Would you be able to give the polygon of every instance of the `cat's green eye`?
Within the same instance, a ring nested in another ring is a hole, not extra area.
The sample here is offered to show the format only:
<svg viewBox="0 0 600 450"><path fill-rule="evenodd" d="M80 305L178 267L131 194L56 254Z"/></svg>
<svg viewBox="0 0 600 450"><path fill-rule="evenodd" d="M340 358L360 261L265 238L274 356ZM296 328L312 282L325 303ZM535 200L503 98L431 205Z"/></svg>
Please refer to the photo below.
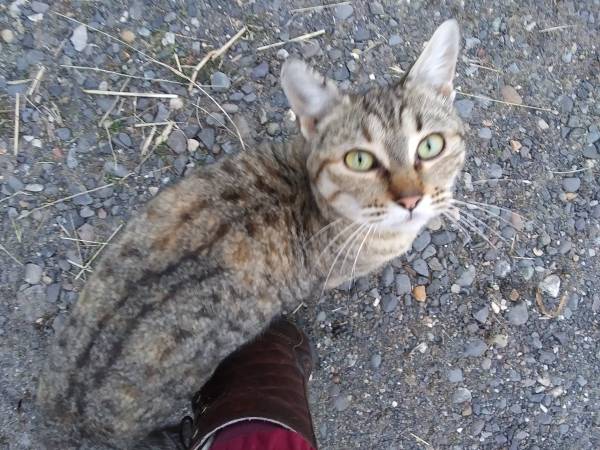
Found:
<svg viewBox="0 0 600 450"><path fill-rule="evenodd" d="M364 172L368 171L372 169L376 166L376 160L374 156L369 152L362 150L353 150L348 152L345 156L344 161L347 167L354 171L360 172Z"/></svg>
<svg viewBox="0 0 600 450"><path fill-rule="evenodd" d="M445 145L445 141L442 135L438 133L434 133L425 137L419 144L417 150L417 154L420 160L429 160L434 158L438 156L443 150Z"/></svg>

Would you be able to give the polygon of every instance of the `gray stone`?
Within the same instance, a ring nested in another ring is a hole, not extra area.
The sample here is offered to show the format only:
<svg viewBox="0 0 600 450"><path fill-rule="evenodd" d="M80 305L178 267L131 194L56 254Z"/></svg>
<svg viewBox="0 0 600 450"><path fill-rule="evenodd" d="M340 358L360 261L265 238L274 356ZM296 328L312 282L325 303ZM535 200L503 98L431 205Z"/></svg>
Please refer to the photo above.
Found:
<svg viewBox="0 0 600 450"><path fill-rule="evenodd" d="M77 167L78 165L77 155L75 147L68 150L66 161L67 166L69 169L73 169Z"/></svg>
<svg viewBox="0 0 600 450"><path fill-rule="evenodd" d="M469 37L465 39L465 50L469 50L479 46L481 44L481 40L475 37Z"/></svg>
<svg viewBox="0 0 600 450"><path fill-rule="evenodd" d="M418 252L422 251L428 246L431 241L431 237L430 233L426 230L424 230L413 242L413 249Z"/></svg>
<svg viewBox="0 0 600 450"><path fill-rule="evenodd" d="M473 314L473 317L479 322L483 324L486 322L489 314L489 310L488 306L484 306L484 307L480 309Z"/></svg>
<svg viewBox="0 0 600 450"><path fill-rule="evenodd" d="M392 294L388 294L383 297L381 302L383 311L389 313L395 310L398 304L398 297Z"/></svg>
<svg viewBox="0 0 600 450"><path fill-rule="evenodd" d="M354 40L358 42L362 42L368 40L370 37L370 30L363 26L358 26L360 27L357 27L354 33Z"/></svg>
<svg viewBox="0 0 600 450"><path fill-rule="evenodd" d="M464 356L469 357L478 357L483 356L487 349L487 345L483 340L478 338L474 338L467 343L464 350Z"/></svg>
<svg viewBox="0 0 600 450"><path fill-rule="evenodd" d="M70 39L73 46L76 51L81 52L86 48L87 44L87 27L82 24L75 28L72 35Z"/></svg>
<svg viewBox="0 0 600 450"><path fill-rule="evenodd" d="M228 76L222 72L218 71L211 74L210 83L211 81L211 87L214 91L219 92L223 92L228 90L231 86L231 82Z"/></svg>
<svg viewBox="0 0 600 450"><path fill-rule="evenodd" d="M349 4L344 4L337 6L334 11L335 17L339 20L345 20L352 16L353 12L353 7Z"/></svg>
<svg viewBox="0 0 600 450"><path fill-rule="evenodd" d="M49 303L54 303L58 301L61 289L61 284L59 283L53 283L48 286L46 290L46 301L51 302Z"/></svg>
<svg viewBox="0 0 600 450"><path fill-rule="evenodd" d="M132 147L133 143L130 136L128 134L121 132L119 132L116 136L114 140L115 143L122 146L127 147L127 148Z"/></svg>
<svg viewBox="0 0 600 450"><path fill-rule="evenodd" d="M257 80L265 77L269 72L269 67L268 63L265 61L252 69L251 74L251 78L255 80Z"/></svg>
<svg viewBox="0 0 600 450"><path fill-rule="evenodd" d="M36 13L40 13L42 14L46 12L48 10L49 6L48 4L38 1L33 1L30 6L32 10Z"/></svg>
<svg viewBox="0 0 600 450"><path fill-rule="evenodd" d="M474 106L474 102L470 100L466 99L462 99L457 101L456 101L454 105L457 110L460 117L466 120L471 119L472 113Z"/></svg>
<svg viewBox="0 0 600 450"><path fill-rule="evenodd" d="M94 210L92 209L88 206L84 206L80 211L79 213L82 218L86 218L93 217L95 214Z"/></svg>
<svg viewBox="0 0 600 450"><path fill-rule="evenodd" d="M560 112L564 114L568 114L572 111L574 104L573 100L568 96L564 95L559 98L559 102L558 103Z"/></svg>
<svg viewBox="0 0 600 450"><path fill-rule="evenodd" d="M443 230L445 231L438 232L432 235L432 241L434 245L439 246L446 245L450 243L455 239L456 235L453 233Z"/></svg>
<svg viewBox="0 0 600 450"><path fill-rule="evenodd" d="M376 15L384 15L385 13L384 9L381 3L374 1L376 2L370 2L369 7L371 14Z"/></svg>
<svg viewBox="0 0 600 450"><path fill-rule="evenodd" d="M511 324L519 326L520 325L524 325L528 320L529 315L528 314L528 309L526 303L523 301L517 304L509 309L506 315L507 319Z"/></svg>
<svg viewBox="0 0 600 450"><path fill-rule="evenodd" d="M561 282L560 278L557 275L553 274L547 277L538 284L538 287L540 290L542 292L549 295L554 298L557 298L559 294Z"/></svg>
<svg viewBox="0 0 600 450"><path fill-rule="evenodd" d="M392 285L394 281L394 270L392 266L391 265L387 265L382 272L381 279L381 284L383 287L387 287Z"/></svg>
<svg viewBox="0 0 600 450"><path fill-rule="evenodd" d="M19 179L12 175L8 175L7 179L7 183L8 185L14 192L21 191L24 189L24 185Z"/></svg>
<svg viewBox="0 0 600 450"><path fill-rule="evenodd" d="M271 136L275 136L279 134L280 134L281 129L279 124L275 122L271 122L266 125L266 129L267 133Z"/></svg>
<svg viewBox="0 0 600 450"><path fill-rule="evenodd" d="M424 277L429 277L429 269L427 264L425 260L419 258L413 262L412 267L415 271L418 274Z"/></svg>
<svg viewBox="0 0 600 450"><path fill-rule="evenodd" d="M585 158L592 159L600 159L600 153L595 149L597 148L593 145L589 145L584 148L583 153L582 153Z"/></svg>
<svg viewBox="0 0 600 450"><path fill-rule="evenodd" d="M382 360L382 356L379 354L373 354L370 360L370 364L372 368L372 369L376 370L380 367Z"/></svg>
<svg viewBox="0 0 600 450"><path fill-rule="evenodd" d="M175 153L180 154L186 152L187 148L187 137L183 132L179 130L174 130L169 136L167 140L167 144Z"/></svg>
<svg viewBox="0 0 600 450"><path fill-rule="evenodd" d="M487 128L480 128L478 131L478 135L481 139L488 140L492 138L492 133L491 129Z"/></svg>
<svg viewBox="0 0 600 450"><path fill-rule="evenodd" d="M475 267L473 266L469 266L468 268L464 269L458 279L456 280L456 284L457 284L462 287L466 287L471 285L474 281L476 273Z"/></svg>
<svg viewBox="0 0 600 450"><path fill-rule="evenodd" d="M72 134L70 129L68 128L59 128L57 129L56 130L56 134L61 140L66 141L70 139Z"/></svg>
<svg viewBox="0 0 600 450"><path fill-rule="evenodd" d="M579 178L575 177L571 177L567 178L562 179L562 185L564 190L571 193L576 192L579 190L581 184L581 180Z"/></svg>
<svg viewBox="0 0 600 450"><path fill-rule="evenodd" d="M509 262L505 260L501 260L496 263L494 270L494 274L499 278L505 278L510 274L511 270L511 266Z"/></svg>
<svg viewBox="0 0 600 450"><path fill-rule="evenodd" d="M43 268L36 264L30 263L25 265L25 271L24 278L25 282L33 285L38 284L41 280Z"/></svg>
<svg viewBox="0 0 600 450"><path fill-rule="evenodd" d="M465 402L470 402L472 399L472 395L469 389L460 387L454 393L452 397L452 403L457 404Z"/></svg>
<svg viewBox="0 0 600 450"><path fill-rule="evenodd" d="M409 294L412 292L412 288L410 278L405 274L398 274L395 279L395 290L397 295Z"/></svg>
<svg viewBox="0 0 600 450"><path fill-rule="evenodd" d="M350 399L347 395L341 394L337 396L336 396L334 400L334 408L339 412L341 412L345 410L349 407L350 403Z"/></svg>
<svg viewBox="0 0 600 450"><path fill-rule="evenodd" d="M463 381L463 373L461 369L459 368L454 368L456 369L452 369L448 370L447 374L447 378L449 382L454 383L458 383Z"/></svg>
<svg viewBox="0 0 600 450"><path fill-rule="evenodd" d="M346 65L341 65L341 66L335 69L333 73L333 78L337 81L342 81L346 80L350 77L350 73Z"/></svg>
<svg viewBox="0 0 600 450"><path fill-rule="evenodd" d="M116 163L112 160L110 160L105 162L104 166L104 170L108 173L114 176L122 178L128 175L129 172L126 167L119 163ZM88 204L90 203L85 203Z"/></svg>
<svg viewBox="0 0 600 450"><path fill-rule="evenodd" d="M402 38L398 35L396 34L389 37L388 44L391 46L396 46L401 44L402 42Z"/></svg>
<svg viewBox="0 0 600 450"><path fill-rule="evenodd" d="M215 142L215 132L213 128L204 128L196 135L208 150L212 150L213 147Z"/></svg>

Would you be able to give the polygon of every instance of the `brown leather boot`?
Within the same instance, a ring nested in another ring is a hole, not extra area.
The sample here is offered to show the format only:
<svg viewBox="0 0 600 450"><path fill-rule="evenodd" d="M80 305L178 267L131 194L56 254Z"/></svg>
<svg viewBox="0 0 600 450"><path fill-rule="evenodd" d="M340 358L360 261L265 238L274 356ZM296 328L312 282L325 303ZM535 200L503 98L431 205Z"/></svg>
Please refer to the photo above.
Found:
<svg viewBox="0 0 600 450"><path fill-rule="evenodd" d="M182 440L189 450L199 450L220 430L229 425L249 419L266 421L294 431L302 435L313 448L317 448L306 392L308 380L313 368L313 356L307 336L297 327L285 318L274 320L257 338L238 349L221 362L211 377L192 399L192 407L195 417L192 425L190 417L182 421ZM193 428L193 434L187 431Z"/></svg>

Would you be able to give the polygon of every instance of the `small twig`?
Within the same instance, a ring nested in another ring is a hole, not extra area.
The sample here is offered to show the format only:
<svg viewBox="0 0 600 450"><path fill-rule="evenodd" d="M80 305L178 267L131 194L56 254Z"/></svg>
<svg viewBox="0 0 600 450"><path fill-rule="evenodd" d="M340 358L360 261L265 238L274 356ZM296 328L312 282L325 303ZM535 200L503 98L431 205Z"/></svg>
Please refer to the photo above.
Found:
<svg viewBox="0 0 600 450"><path fill-rule="evenodd" d="M8 256L18 264L22 266L23 266L23 263L20 261L12 254L1 244L0 245L0 250L4 251Z"/></svg>
<svg viewBox="0 0 600 450"><path fill-rule="evenodd" d="M593 169L592 167L586 167L588 168L576 169L565 171L550 171L550 173L555 174L570 174L582 172L590 170L594 170Z"/></svg>
<svg viewBox="0 0 600 450"><path fill-rule="evenodd" d="M174 53L174 57L178 70L183 73L183 72L178 55L176 54L178 53Z"/></svg>
<svg viewBox="0 0 600 450"><path fill-rule="evenodd" d="M20 123L19 119L20 115L20 95L17 91L15 98L15 104L14 127L14 133L13 152L14 156L17 156L19 148L19 129Z"/></svg>
<svg viewBox="0 0 600 450"><path fill-rule="evenodd" d="M344 5L353 3L350 1L341 1L343 2L331 3L332 4L319 5L308 7L298 8L290 10L290 14L310 12L319 11L330 8Z"/></svg>
<svg viewBox="0 0 600 450"><path fill-rule="evenodd" d="M219 49L208 52L200 62L196 65L190 78L190 83L188 88L188 92L192 92L195 83L200 70L209 62L221 56L228 51L229 48L247 31L247 27L244 26L228 41ZM181 69L178 71L182 72Z"/></svg>
<svg viewBox="0 0 600 450"><path fill-rule="evenodd" d="M560 30L570 28L576 26L574 25L563 25L559 26L556 26L547 28L540 30L539 29L539 33L543 33L548 32Z"/></svg>
<svg viewBox="0 0 600 450"><path fill-rule="evenodd" d="M86 70L93 71L110 74L133 79L137 79L145 81L157 82L164 83L169 83L181 85L187 85L187 83L164 79L151 78L147 78L142 76L136 76L99 68L86 66L66 65L60 65L60 67L75 69L80 70ZM209 87L209 86L203 85Z"/></svg>
<svg viewBox="0 0 600 450"><path fill-rule="evenodd" d="M33 80L30 77L29 79L25 79L11 80L6 81L6 84L9 85L15 85L28 83Z"/></svg>
<svg viewBox="0 0 600 450"><path fill-rule="evenodd" d="M161 122L146 122L142 123L134 124L134 128L152 127L159 126L163 126L168 125L168 124L173 122L174 121L165 121ZM182 122L174 122L176 123L184 123Z"/></svg>
<svg viewBox="0 0 600 450"><path fill-rule="evenodd" d="M115 230L109 237L105 243L104 241L100 247L85 264L81 269L79 273L75 276L76 281L86 270L91 272L90 265L102 251L110 242L119 231L122 228L123 224L120 224Z"/></svg>
<svg viewBox="0 0 600 450"><path fill-rule="evenodd" d="M156 132L157 128L154 124L151 129L150 133L146 139L144 141L141 147L141 156L145 156L148 151L148 150Z"/></svg>
<svg viewBox="0 0 600 450"><path fill-rule="evenodd" d="M322 29L317 31L298 36L288 40L275 43L259 47L255 50L260 51L266 50L268 49L282 46L288 43L298 42L310 39L321 35L325 33L325 29Z"/></svg>
<svg viewBox="0 0 600 450"><path fill-rule="evenodd" d="M59 199L48 203L41 206L28 211L23 212L17 219L21 219L27 217L31 214L36 211L41 210L74 198L106 188L113 186L116 183L108 183L108 184L88 190ZM129 174L121 180L123 179L132 174Z"/></svg>
<svg viewBox="0 0 600 450"><path fill-rule="evenodd" d="M291 313L291 315L295 315L302 307L306 307L306 304L303 302L301 302Z"/></svg>
<svg viewBox="0 0 600 450"><path fill-rule="evenodd" d="M156 139L153 146L152 151L154 151L158 146L167 141L168 138L174 126L174 121L173 123L172 121L167 124L161 133Z"/></svg>
<svg viewBox="0 0 600 450"><path fill-rule="evenodd" d="M557 111L552 109L532 106L510 102L507 102L480 95L469 94L461 91L457 91L457 94L463 95L463 96L481 99L506 105L525 108L530 109L544 111L553 113L557 113Z"/></svg>
<svg viewBox="0 0 600 450"><path fill-rule="evenodd" d="M118 103L120 97L116 97L113 103L104 114L98 124L99 127L103 127L105 121L114 109ZM127 79L121 86L120 91L121 93L126 88L130 80L131 79Z"/></svg>
<svg viewBox="0 0 600 450"><path fill-rule="evenodd" d="M490 67L475 63L471 62L469 64L474 67L480 68L486 70L498 73L503 73L500 70Z"/></svg>
<svg viewBox="0 0 600 450"><path fill-rule="evenodd" d="M541 313L549 317L554 318L561 314L564 307L566 303L567 297L566 293L562 296L558 306L554 311L549 311L546 307L543 301L542 295L539 288L536 291L536 303L539 308Z"/></svg>
<svg viewBox="0 0 600 450"><path fill-rule="evenodd" d="M433 448L433 446L429 443L417 435L411 432L408 433L417 441L425 445L429 448Z"/></svg>
<svg viewBox="0 0 600 450"><path fill-rule="evenodd" d="M27 93L27 96L30 97L35 93L38 88L46 69L44 66L41 66L33 80L33 81Z"/></svg>
<svg viewBox="0 0 600 450"><path fill-rule="evenodd" d="M131 92L109 91L89 89L82 89L83 92L88 94L95 95L121 96L128 97L135 97L156 98L175 99L179 96L175 94L157 93L149 93Z"/></svg>
<svg viewBox="0 0 600 450"><path fill-rule="evenodd" d="M75 228L73 218L71 214L70 218L72 229L74 234L77 239L75 241L78 254L79 258L79 260L83 262L83 258L79 241L80 241L80 237L76 229ZM77 276L76 279L78 278Z"/></svg>

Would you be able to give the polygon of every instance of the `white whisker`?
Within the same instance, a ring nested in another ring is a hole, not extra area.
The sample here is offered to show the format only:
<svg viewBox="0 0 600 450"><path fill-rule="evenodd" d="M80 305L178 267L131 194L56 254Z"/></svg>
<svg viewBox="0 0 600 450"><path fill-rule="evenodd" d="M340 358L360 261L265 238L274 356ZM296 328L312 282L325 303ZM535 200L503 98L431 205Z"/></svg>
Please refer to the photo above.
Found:
<svg viewBox="0 0 600 450"><path fill-rule="evenodd" d="M480 211L487 215L492 216L503 222L514 229L516 229L515 225L498 214L495 213L490 210L482 208L482 207L466 202L454 199L453 203L464 205L467 207L472 207L472 208Z"/></svg>
<svg viewBox="0 0 600 450"><path fill-rule="evenodd" d="M470 235L460 223L459 221L452 216L449 212L443 210L442 215L447 218L455 225L456 225L459 230L462 231L466 238L466 242L471 241L471 237Z"/></svg>
<svg viewBox="0 0 600 450"><path fill-rule="evenodd" d="M489 225L485 223L485 222L474 215L462 209L457 207L458 211L466 215L473 220L480 224L485 228L483 230L488 229L493 233L501 240L508 243L508 239L503 236Z"/></svg>
<svg viewBox="0 0 600 450"><path fill-rule="evenodd" d="M351 222L350 224L345 227L337 234L332 239L318 255L318 259L320 260L324 252L328 250L330 246L334 244L341 235L347 231L352 227L358 224L355 222Z"/></svg>
<svg viewBox="0 0 600 450"><path fill-rule="evenodd" d="M497 249L497 247L483 234L479 228L464 217L459 215L458 221L462 223L470 229L476 233L489 244L492 248Z"/></svg>
<svg viewBox="0 0 600 450"><path fill-rule="evenodd" d="M524 216L508 208L502 207L499 206L486 203L479 202L471 200L470 202L465 202L472 205L476 205L487 208L487 209L496 208L502 211L505 211L515 215L525 221L531 221L531 220Z"/></svg>
<svg viewBox="0 0 600 450"><path fill-rule="evenodd" d="M358 249L357 252L353 265L351 273L351 282L354 278L354 276L357 262L362 248L374 226L372 224L368 229L365 234L365 236Z"/></svg>
<svg viewBox="0 0 600 450"><path fill-rule="evenodd" d="M340 218L339 218L329 223L323 227L307 240L305 243L306 244L310 243L311 241L323 232L342 221L344 219Z"/></svg>

